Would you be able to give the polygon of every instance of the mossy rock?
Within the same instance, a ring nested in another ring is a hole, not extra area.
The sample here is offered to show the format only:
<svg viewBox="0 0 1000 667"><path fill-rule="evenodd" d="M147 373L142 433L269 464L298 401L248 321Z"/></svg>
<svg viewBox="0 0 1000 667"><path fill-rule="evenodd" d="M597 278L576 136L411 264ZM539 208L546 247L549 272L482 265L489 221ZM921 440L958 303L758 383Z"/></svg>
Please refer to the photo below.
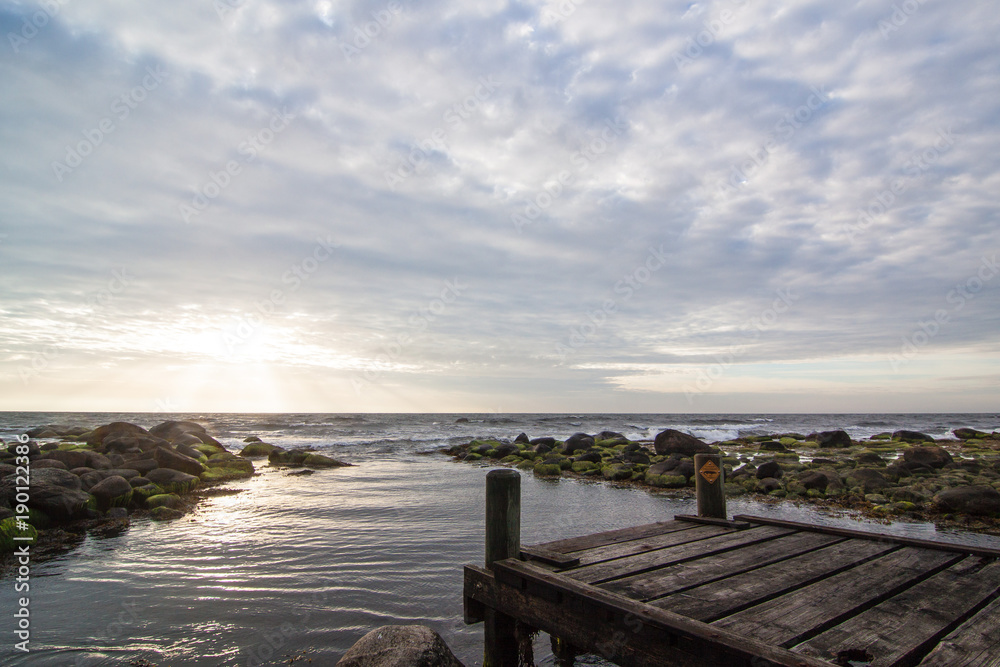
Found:
<svg viewBox="0 0 1000 667"><path fill-rule="evenodd" d="M146 506L148 499L154 496L164 494L164 490L158 485L154 483L150 483L145 485L133 488L133 504L140 506Z"/></svg>
<svg viewBox="0 0 1000 667"><path fill-rule="evenodd" d="M727 441L723 441L717 444L720 447L737 447L742 446L741 443L734 441L731 440Z"/></svg>
<svg viewBox="0 0 1000 667"><path fill-rule="evenodd" d="M824 498L825 494L821 491L817 489L808 489L806 492L806 496L810 498Z"/></svg>
<svg viewBox="0 0 1000 667"><path fill-rule="evenodd" d="M523 470L527 470L533 468L535 464L532 460L524 460L516 465L516 468Z"/></svg>
<svg viewBox="0 0 1000 667"><path fill-rule="evenodd" d="M161 507L165 507L173 509L179 509L185 505L180 496L173 494L159 494L147 498L146 504L149 509L154 510Z"/></svg>
<svg viewBox="0 0 1000 667"><path fill-rule="evenodd" d="M604 478L609 480L616 481L631 479L633 472L631 468L619 464L603 466L601 472Z"/></svg>
<svg viewBox="0 0 1000 667"><path fill-rule="evenodd" d="M907 501L900 501L894 503L891 505L892 509L896 511L903 512L913 511L917 509L917 504Z"/></svg>
<svg viewBox="0 0 1000 667"><path fill-rule="evenodd" d="M814 441L807 441L809 440L802 442L802 447L811 448L818 448L819 446L818 442Z"/></svg>
<svg viewBox="0 0 1000 667"><path fill-rule="evenodd" d="M253 472L247 472L243 469L232 467L210 467L200 474L199 477L204 483L218 483L240 479L244 479L252 476Z"/></svg>
<svg viewBox="0 0 1000 667"><path fill-rule="evenodd" d="M248 457L267 457L276 447L270 444L261 442L255 442L247 445L240 451L239 456Z"/></svg>
<svg viewBox="0 0 1000 667"><path fill-rule="evenodd" d="M471 461L469 462L481 460L483 456L477 453L469 453L462 459L465 461Z"/></svg>
<svg viewBox="0 0 1000 667"><path fill-rule="evenodd" d="M576 461L578 462L573 462L571 468L573 472L580 473L584 473L598 468L597 464L587 461Z"/></svg>
<svg viewBox="0 0 1000 667"><path fill-rule="evenodd" d="M155 521L166 521L178 519L184 517L184 512L164 506L154 508L150 513L150 518Z"/></svg>
<svg viewBox="0 0 1000 667"><path fill-rule="evenodd" d="M501 459L501 463L509 463L507 464L515 463L521 460L520 456L512 454Z"/></svg>
<svg viewBox="0 0 1000 667"><path fill-rule="evenodd" d="M33 545L37 539L38 532L35 527L28 523L24 522L25 529L18 529L17 517L10 517L0 521L0 553L8 553L14 551L22 546L29 545ZM31 540L15 540L14 537L21 538L27 537Z"/></svg>
<svg viewBox="0 0 1000 667"><path fill-rule="evenodd" d="M799 441L793 438L789 437L783 437L778 441L784 446L791 446L798 445Z"/></svg>
<svg viewBox="0 0 1000 667"><path fill-rule="evenodd" d="M203 444L199 445L193 445L192 448L204 455L210 459L213 455L225 453L229 453L224 447L208 444Z"/></svg>
<svg viewBox="0 0 1000 667"><path fill-rule="evenodd" d="M777 489L767 494L774 497L784 498L789 494L783 489Z"/></svg>
<svg viewBox="0 0 1000 667"><path fill-rule="evenodd" d="M881 440L892 441L892 433L886 432L871 436L868 440L877 440L875 441Z"/></svg>
<svg viewBox="0 0 1000 667"><path fill-rule="evenodd" d="M561 469L559 465L555 464L549 464L539 463L534 465L533 469L535 474L544 477L559 476L561 473Z"/></svg>
<svg viewBox="0 0 1000 667"><path fill-rule="evenodd" d="M245 458L228 453L216 454L209 458L206 464L208 468L228 468L242 470L251 476L255 470L253 463Z"/></svg>
<svg viewBox="0 0 1000 667"><path fill-rule="evenodd" d="M667 474L661 475L650 475L646 474L646 483L652 486L662 488L681 488L687 486L687 478L682 475L671 475Z"/></svg>
<svg viewBox="0 0 1000 667"><path fill-rule="evenodd" d="M745 495L748 493L745 487L738 483L724 483L724 492L726 496L738 496Z"/></svg>
<svg viewBox="0 0 1000 667"><path fill-rule="evenodd" d="M86 509L91 510L97 511L99 509L98 504L97 498L90 494L88 494L88 498L86 504Z"/></svg>
<svg viewBox="0 0 1000 667"><path fill-rule="evenodd" d="M33 508L29 508L27 522L36 528L42 530L48 528L52 525L52 521L50 517L42 511Z"/></svg>

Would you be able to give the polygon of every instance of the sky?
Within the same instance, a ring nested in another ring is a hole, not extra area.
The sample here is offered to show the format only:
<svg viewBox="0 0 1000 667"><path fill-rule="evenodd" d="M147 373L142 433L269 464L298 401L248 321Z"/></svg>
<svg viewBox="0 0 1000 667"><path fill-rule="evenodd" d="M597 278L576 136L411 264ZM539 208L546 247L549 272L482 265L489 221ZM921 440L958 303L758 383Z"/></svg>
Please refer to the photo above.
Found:
<svg viewBox="0 0 1000 667"><path fill-rule="evenodd" d="M0 410L167 412L996 412L1000 403L1000 17L989 0L640 2L636 0L494 1L61 0L0 3Z"/></svg>

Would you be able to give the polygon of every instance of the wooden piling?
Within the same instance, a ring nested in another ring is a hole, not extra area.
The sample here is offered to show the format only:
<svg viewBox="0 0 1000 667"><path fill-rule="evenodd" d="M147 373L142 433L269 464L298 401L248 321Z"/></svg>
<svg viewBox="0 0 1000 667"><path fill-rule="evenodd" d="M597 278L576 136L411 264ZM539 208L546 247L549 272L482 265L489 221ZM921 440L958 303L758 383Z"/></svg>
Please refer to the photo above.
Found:
<svg viewBox="0 0 1000 667"><path fill-rule="evenodd" d="M727 519L724 486L724 472L721 454L695 454L694 461L696 484L697 510L699 517L706 517L720 519Z"/></svg>
<svg viewBox="0 0 1000 667"><path fill-rule="evenodd" d="M486 492L486 567L490 569L495 562L509 558L518 558L520 554L520 474L515 470L503 468L490 471L487 475ZM484 667L518 667L518 650L515 619L487 607L484 614Z"/></svg>

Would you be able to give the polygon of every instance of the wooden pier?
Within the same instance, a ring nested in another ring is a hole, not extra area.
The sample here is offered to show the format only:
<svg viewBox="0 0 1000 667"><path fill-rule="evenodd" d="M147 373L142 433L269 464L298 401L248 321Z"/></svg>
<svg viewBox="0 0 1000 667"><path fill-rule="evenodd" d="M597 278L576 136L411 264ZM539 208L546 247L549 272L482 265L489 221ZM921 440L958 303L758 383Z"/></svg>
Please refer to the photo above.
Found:
<svg viewBox="0 0 1000 667"><path fill-rule="evenodd" d="M487 621L484 667L517 667L516 635L536 629L551 634L557 661L568 665L575 654L592 653L623 666L849 666L1000 666L1000 550L969 547L741 515L731 521L715 518L676 516L673 520L521 548L506 535L507 557L493 559L487 567L465 566L465 622ZM513 507L509 488L501 521L513 529Z"/></svg>

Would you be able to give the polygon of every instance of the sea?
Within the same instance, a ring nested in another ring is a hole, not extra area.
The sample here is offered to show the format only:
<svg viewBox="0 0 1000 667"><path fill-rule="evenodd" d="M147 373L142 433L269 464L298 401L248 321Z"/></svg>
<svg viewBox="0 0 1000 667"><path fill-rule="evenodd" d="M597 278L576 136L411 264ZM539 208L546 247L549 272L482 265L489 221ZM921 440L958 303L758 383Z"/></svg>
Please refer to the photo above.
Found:
<svg viewBox="0 0 1000 667"><path fill-rule="evenodd" d="M25 592L12 577L0 581L0 665L50 666L153 665L160 667L186 666L332 665L364 634L381 625L422 624L437 631L466 666L482 661L482 625L465 626L462 619L462 565L484 561L484 478L493 465L455 462L439 449L483 437L514 440L519 434L565 438L577 432L617 431L634 440L649 440L666 427L681 430L711 442L752 435L844 429L855 439L906 428L944 439L957 427L1000 430L1000 414L198 414L0 412L0 437L8 442L28 429L45 424L92 426L123 420L149 428L168 419L196 421L234 453L250 435L283 447L308 446L353 465L302 476L256 461L259 475L224 485L236 493L205 498L195 511L172 523L135 519L127 531L113 537L88 536L80 546L53 560L31 564ZM543 479L522 472L522 544L529 544L652 522L695 511L694 499L593 480ZM1000 547L999 538L913 522L873 523L836 514L816 505L763 502L741 497L728 500L728 513L761 515L929 539ZM12 616L22 597L30 598L29 653L16 649L18 620ZM536 664L554 664L544 633L535 643Z"/></svg>

